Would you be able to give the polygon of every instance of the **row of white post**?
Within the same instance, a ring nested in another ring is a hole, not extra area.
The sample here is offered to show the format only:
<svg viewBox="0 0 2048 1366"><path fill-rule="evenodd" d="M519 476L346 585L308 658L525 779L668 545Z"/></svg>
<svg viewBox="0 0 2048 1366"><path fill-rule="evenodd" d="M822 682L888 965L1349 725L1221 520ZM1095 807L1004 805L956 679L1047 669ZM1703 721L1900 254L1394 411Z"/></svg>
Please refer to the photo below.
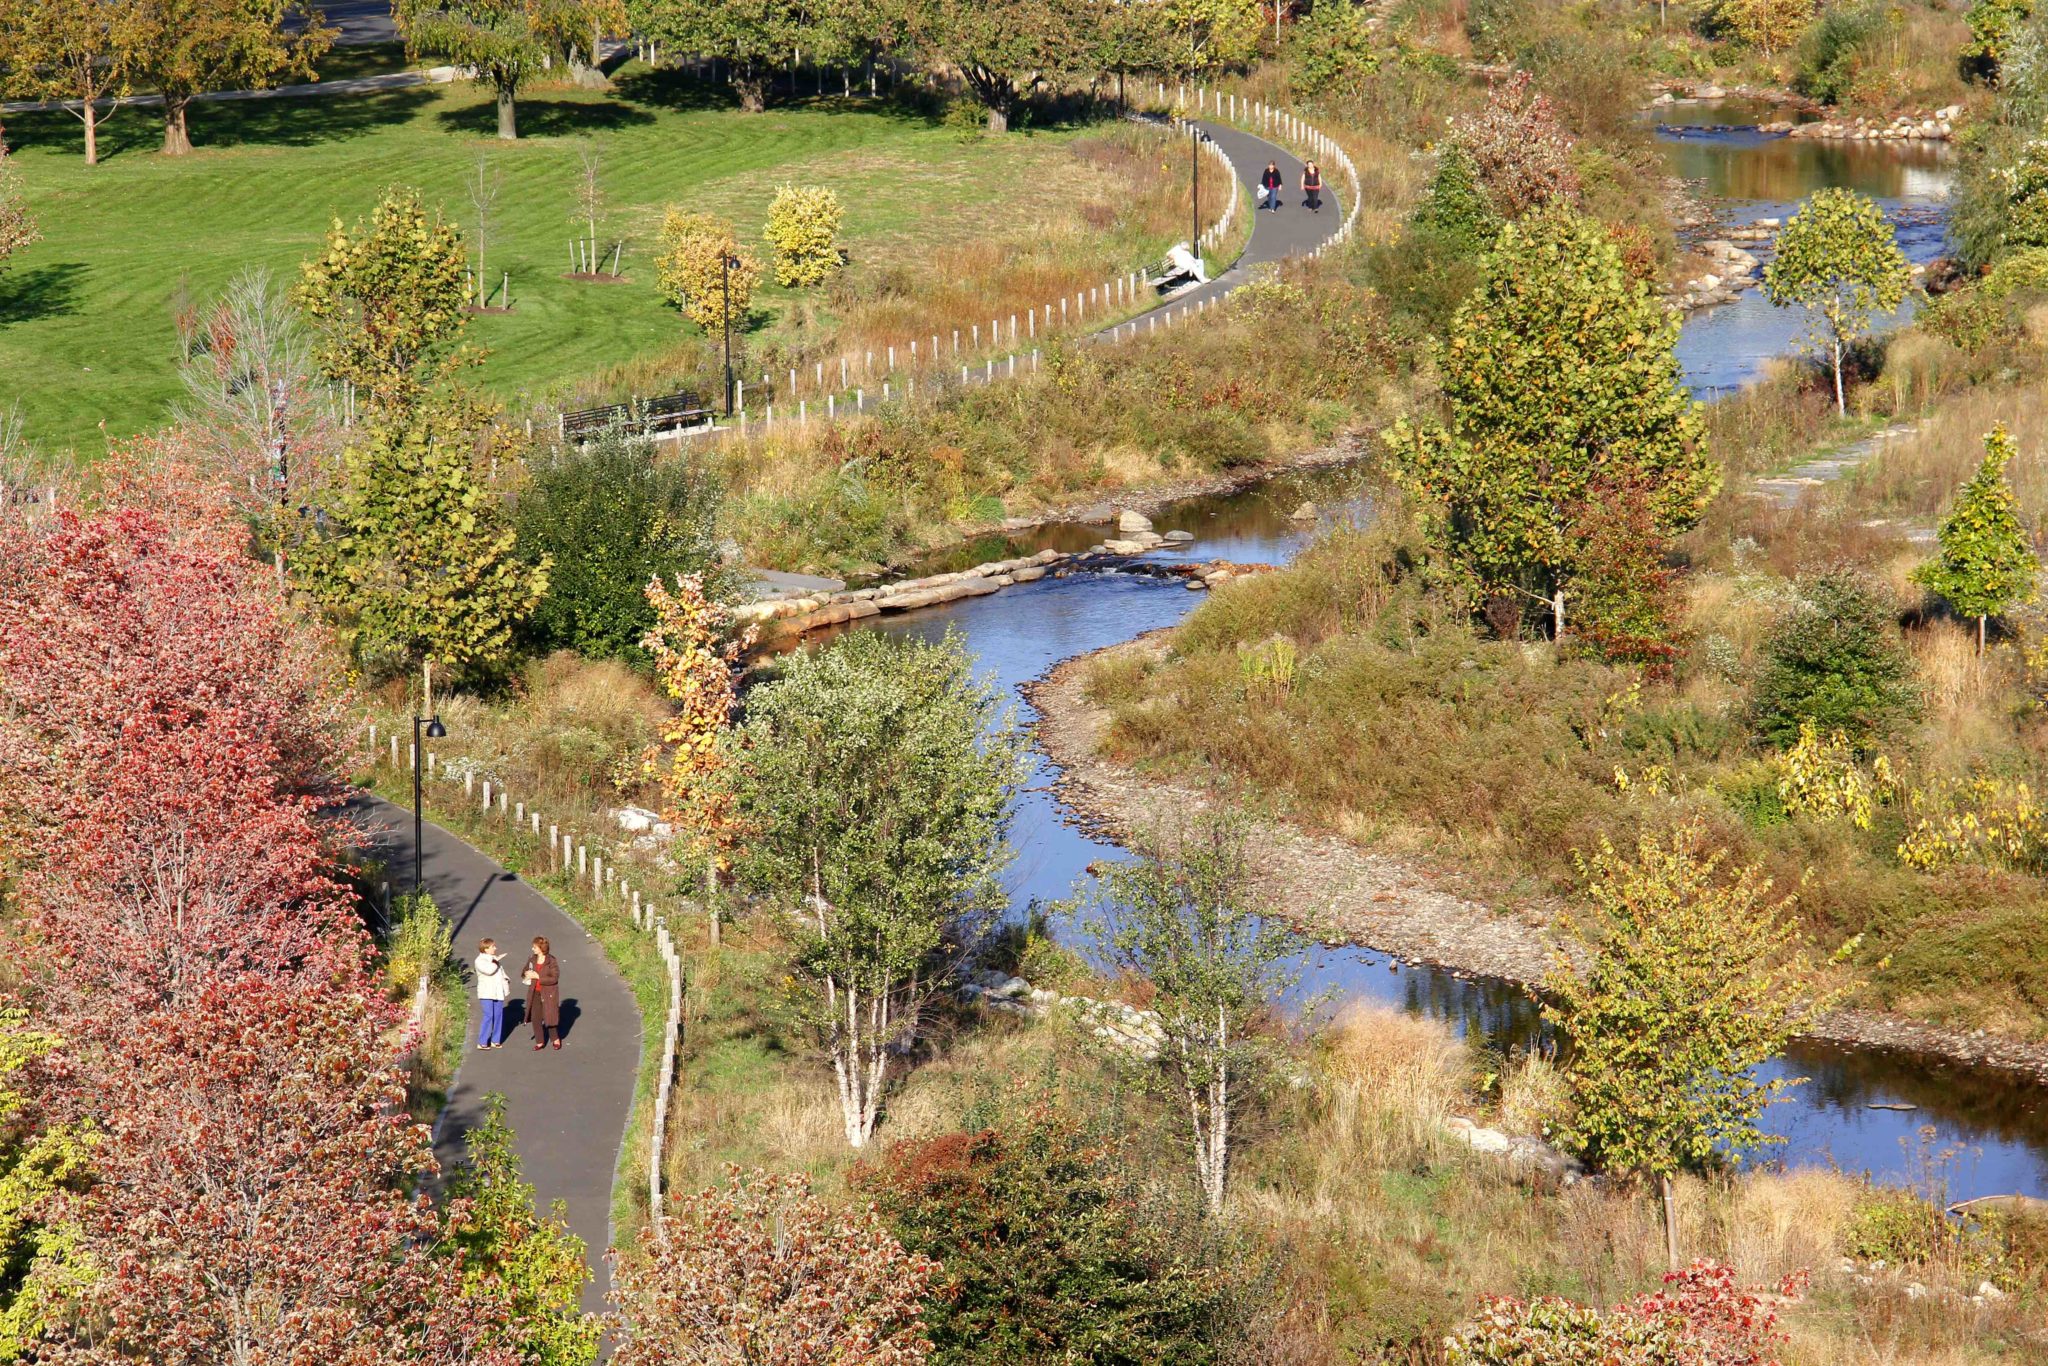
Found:
<svg viewBox="0 0 2048 1366"><path fill-rule="evenodd" d="M665 969L667 988L663 1040L648 1158L650 1208L657 1232L661 1233L662 1177L665 1136L680 1044L683 976L680 953L663 914L620 871L616 855L601 847L596 849L556 823L545 823L551 871L568 874L578 885L586 883L593 900L615 897L636 929L653 935ZM485 816L495 814L515 827L540 838L544 821L539 808L512 801L503 786L488 779L479 780L474 767L465 767L462 778L464 793ZM428 980L424 975L413 1012L416 1026L423 1016ZM396 732L388 737L390 763L397 768L402 757ZM425 756L426 777L437 777L436 754L430 749ZM378 725L369 724L369 754L378 756ZM409 774L414 755L409 745L403 755Z"/></svg>

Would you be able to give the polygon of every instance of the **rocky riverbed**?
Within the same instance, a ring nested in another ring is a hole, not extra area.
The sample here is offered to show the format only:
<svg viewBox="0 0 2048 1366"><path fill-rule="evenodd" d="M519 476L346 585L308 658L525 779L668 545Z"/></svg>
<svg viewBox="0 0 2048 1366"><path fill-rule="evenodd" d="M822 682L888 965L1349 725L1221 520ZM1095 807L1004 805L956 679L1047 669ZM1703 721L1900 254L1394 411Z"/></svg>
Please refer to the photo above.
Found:
<svg viewBox="0 0 2048 1366"><path fill-rule="evenodd" d="M1538 902L1509 907L1491 907L1459 887L1453 875L1276 820L1259 818L1249 847L1256 851L1258 891L1303 933L1332 946L1349 943L1458 973L1498 978L1530 989L1539 983L1552 958L1547 929L1557 907ZM1093 660L1116 651L1164 652L1169 631L1066 661L1024 691L1039 714L1035 742L1061 772L1054 785L1062 802L1092 829L1118 840L1147 829L1169 827L1219 800L1218 794L1196 786L1157 779L1111 761L1099 752L1108 714L1085 697L1085 679ZM2048 1081L2048 1046L1977 1031L1956 1030L1867 1011L1839 1011L1820 1020L1809 1036L1826 1042L1893 1049L2017 1071Z"/></svg>

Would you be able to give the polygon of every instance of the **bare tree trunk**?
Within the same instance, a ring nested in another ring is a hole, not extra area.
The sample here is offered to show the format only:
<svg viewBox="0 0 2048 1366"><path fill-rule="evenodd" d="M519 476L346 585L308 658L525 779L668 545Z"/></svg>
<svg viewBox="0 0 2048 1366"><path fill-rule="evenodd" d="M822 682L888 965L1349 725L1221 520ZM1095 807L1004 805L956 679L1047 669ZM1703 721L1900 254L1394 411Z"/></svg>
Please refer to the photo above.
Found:
<svg viewBox="0 0 2048 1366"><path fill-rule="evenodd" d="M707 907L709 914L709 930L711 947L716 949L720 943L719 877L716 856L707 860Z"/></svg>
<svg viewBox="0 0 2048 1366"><path fill-rule="evenodd" d="M1843 377L1843 346L1838 336L1832 346L1834 384L1838 408L1838 416L1845 416L1846 412Z"/></svg>
<svg viewBox="0 0 2048 1366"><path fill-rule="evenodd" d="M1564 638L1566 629L1565 590L1560 586L1555 592L1551 602L1554 621L1554 638L1560 641Z"/></svg>
<svg viewBox="0 0 2048 1366"><path fill-rule="evenodd" d="M186 155L192 150L187 119L187 111L190 99L189 95L173 96L166 94L164 98L164 130L163 153L168 156Z"/></svg>
<svg viewBox="0 0 2048 1366"><path fill-rule="evenodd" d="M500 88L497 93L496 109L497 113L497 137L506 140L516 140L518 136L516 122L516 113L514 101L514 92L508 88Z"/></svg>
<svg viewBox="0 0 2048 1366"><path fill-rule="evenodd" d="M1005 134L1009 130L1010 118L1008 109L992 106L988 109L987 131L993 134Z"/></svg>
<svg viewBox="0 0 2048 1366"><path fill-rule="evenodd" d="M434 715L432 708L432 679L433 675L432 660L430 656L423 659L422 667L423 675L422 714L430 717Z"/></svg>
<svg viewBox="0 0 2048 1366"><path fill-rule="evenodd" d="M1979 625L1977 644L1977 653L1980 659L1983 655L1986 647L1987 626L1988 614L1980 614L1978 619Z"/></svg>
<svg viewBox="0 0 2048 1366"><path fill-rule="evenodd" d="M731 83L740 100L742 111L749 113L761 113L765 111L767 90L767 81L756 75L750 65L744 68L735 67L731 74Z"/></svg>
<svg viewBox="0 0 2048 1366"><path fill-rule="evenodd" d="M1681 1270L1677 1218L1677 1211L1673 1181L1669 1174L1660 1176L1661 1201L1664 1219L1668 1268L1670 1272L1675 1273Z"/></svg>
<svg viewBox="0 0 2048 1366"><path fill-rule="evenodd" d="M85 161L88 166L97 166L97 133L98 123L96 107L90 98L82 102L81 113L84 126L84 147Z"/></svg>

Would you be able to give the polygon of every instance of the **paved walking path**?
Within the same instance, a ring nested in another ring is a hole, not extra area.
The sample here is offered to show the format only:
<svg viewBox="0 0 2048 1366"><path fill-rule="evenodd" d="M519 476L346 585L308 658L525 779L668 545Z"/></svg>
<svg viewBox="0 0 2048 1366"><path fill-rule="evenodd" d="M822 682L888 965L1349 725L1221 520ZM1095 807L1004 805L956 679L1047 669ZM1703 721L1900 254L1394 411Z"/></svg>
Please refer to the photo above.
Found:
<svg viewBox="0 0 2048 1366"><path fill-rule="evenodd" d="M610 1213L613 1184L641 1057L641 1020L633 994L608 961L601 946L545 896L470 845L429 822L424 829L424 882L455 927L455 955L467 971L482 937L496 938L515 982L534 936L547 936L562 966L563 1049L535 1052L523 1023L523 997L507 1003L508 1041L502 1049L480 1053L473 1048L478 1018L471 987L463 1059L435 1134L436 1153L445 1171L465 1160L464 1135L482 1120L486 1095L504 1094L520 1160L543 1208L558 1198L566 1204L570 1228L586 1242L594 1277L582 1296L585 1309L600 1310L608 1283L604 1253L612 1244ZM411 812L367 795L348 808L367 834L365 852L386 862L394 888L409 885L413 856Z"/></svg>

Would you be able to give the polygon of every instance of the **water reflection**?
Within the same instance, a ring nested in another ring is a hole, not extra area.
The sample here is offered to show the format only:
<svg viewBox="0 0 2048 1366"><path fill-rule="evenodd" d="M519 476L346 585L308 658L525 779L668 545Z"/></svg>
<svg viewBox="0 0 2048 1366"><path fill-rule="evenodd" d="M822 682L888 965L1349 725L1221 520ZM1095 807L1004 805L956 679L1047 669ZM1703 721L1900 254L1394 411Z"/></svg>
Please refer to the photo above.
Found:
<svg viewBox="0 0 2048 1366"><path fill-rule="evenodd" d="M1673 173L1695 182L1716 204L1723 222L1739 226L1763 218L1789 219L1801 200L1820 188L1842 185L1873 197L1890 217L1909 261L1928 263L1947 250L1947 198L1952 182L1953 152L1942 143L1818 141L1764 133L1742 120L1773 116L1752 104L1723 102L1658 113L1658 134ZM1754 381L1772 360L1798 350L1810 324L1801 309L1776 309L1754 288L1730 303L1689 315L1679 339L1678 356L1686 383L1702 396L1712 396ZM1875 321L1880 331L1901 325L1915 308L1910 299L1898 312ZM1751 248L1767 260L1769 248Z"/></svg>
<svg viewBox="0 0 2048 1366"><path fill-rule="evenodd" d="M1813 1080L1771 1111L1769 1127L1789 1141L1767 1153L1793 1166L1829 1166L1901 1179L1923 1124L1935 1127L1937 1145L1961 1148L1948 1175L1953 1197L2014 1192L2048 1196L2048 1121L2041 1088L2000 1073L1893 1053L1804 1045L1769 1075L1806 1075ZM982 669L1009 690L1042 676L1058 662L1179 621L1201 598L1178 582L1125 574L1080 573L857 626L929 639L957 629ZM1525 993L1508 983L1397 963L1377 952L1340 947L1306 954L1299 999L1328 992L1337 1000L1380 1003L1443 1021L1480 1045L1496 1050L1526 1048L1541 1037L1537 1008ZM1369 492L1355 475L1333 473L1285 480L1241 495L1190 501L1155 517L1158 531L1192 531L1195 541L1154 555L1161 561L1223 559L1280 564L1293 557L1318 530L1339 519L1369 515ZM1006 881L1014 909L1070 896L1096 860L1121 856L1118 846L1089 834L1051 795L1051 766L1038 763L1017 803L1011 836L1019 854ZM1103 527L1063 527L982 545L982 559L1024 553L1049 545L1081 549L1103 538ZM1314 522L1296 521L1291 514L1306 500L1319 508ZM1910 1110L1871 1109L1872 1104L1917 1106Z"/></svg>

